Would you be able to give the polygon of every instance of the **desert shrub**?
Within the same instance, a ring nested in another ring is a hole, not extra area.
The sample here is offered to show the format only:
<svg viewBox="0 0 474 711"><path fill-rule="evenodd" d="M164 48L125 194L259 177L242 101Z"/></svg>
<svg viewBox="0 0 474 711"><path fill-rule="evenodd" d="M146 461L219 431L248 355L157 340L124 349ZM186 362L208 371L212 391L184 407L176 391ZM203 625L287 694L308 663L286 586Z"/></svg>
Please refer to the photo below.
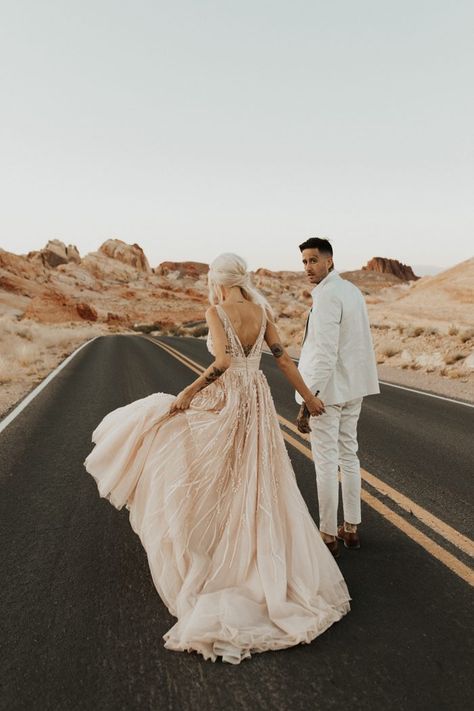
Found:
<svg viewBox="0 0 474 711"><path fill-rule="evenodd" d="M448 334L451 336L455 336L459 334L459 328L454 325L451 325L448 330Z"/></svg>
<svg viewBox="0 0 474 711"><path fill-rule="evenodd" d="M379 349L379 353L388 358L390 358L400 353L401 350L399 344L392 342L384 343L380 345Z"/></svg>
<svg viewBox="0 0 474 711"><path fill-rule="evenodd" d="M413 338L421 336L425 331L424 327L418 326L410 326L407 331L407 336L411 338Z"/></svg>
<svg viewBox="0 0 474 711"><path fill-rule="evenodd" d="M460 335L461 341L464 343L474 338L474 330L473 328L469 328L464 330L463 330L461 334Z"/></svg>
<svg viewBox="0 0 474 711"><path fill-rule="evenodd" d="M207 326L203 325L199 326L197 326L189 332L191 333L189 334L196 338L207 336L208 332L208 330Z"/></svg>
<svg viewBox="0 0 474 711"><path fill-rule="evenodd" d="M13 378L12 365L4 356L0 356L0 385L5 384L12 382Z"/></svg>
<svg viewBox="0 0 474 711"><path fill-rule="evenodd" d="M453 364L467 357L463 354L458 352L459 353L447 353L444 357L444 362L448 365Z"/></svg>
<svg viewBox="0 0 474 711"><path fill-rule="evenodd" d="M27 343L20 343L22 342L14 344L11 352L14 359L20 366L27 367L37 362L40 358L39 350L36 344L25 342Z"/></svg>
<svg viewBox="0 0 474 711"><path fill-rule="evenodd" d="M187 330L181 325L170 325L166 330L166 335L171 336L180 336L187 335Z"/></svg>
<svg viewBox="0 0 474 711"><path fill-rule="evenodd" d="M435 327L427 327L429 328L425 329L425 334L428 335L438 335L439 333L439 329Z"/></svg>

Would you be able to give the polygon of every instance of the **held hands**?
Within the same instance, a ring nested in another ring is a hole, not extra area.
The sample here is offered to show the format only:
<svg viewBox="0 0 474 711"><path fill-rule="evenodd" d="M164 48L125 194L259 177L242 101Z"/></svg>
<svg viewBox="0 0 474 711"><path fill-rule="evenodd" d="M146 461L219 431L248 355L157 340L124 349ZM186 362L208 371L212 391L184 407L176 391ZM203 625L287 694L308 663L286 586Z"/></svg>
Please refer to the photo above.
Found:
<svg viewBox="0 0 474 711"><path fill-rule="evenodd" d="M309 422L310 416L318 416L324 413L325 409L323 401L315 396L313 396L306 401L302 403L298 414L296 423L299 431L303 433L309 433L311 429Z"/></svg>
<svg viewBox="0 0 474 711"><path fill-rule="evenodd" d="M312 395L311 398L305 401L306 408L311 416L318 416L325 413L325 409L324 402L314 395Z"/></svg>
<svg viewBox="0 0 474 711"><path fill-rule="evenodd" d="M189 408L192 400L195 394L185 388L184 390L179 393L175 400L172 404L170 408L170 414L173 414L174 412L183 411Z"/></svg>
<svg viewBox="0 0 474 711"><path fill-rule="evenodd" d="M309 423L309 419L310 415L309 411L306 406L307 405L303 402L298 413L296 422L298 431L302 433L308 434L311 430Z"/></svg>

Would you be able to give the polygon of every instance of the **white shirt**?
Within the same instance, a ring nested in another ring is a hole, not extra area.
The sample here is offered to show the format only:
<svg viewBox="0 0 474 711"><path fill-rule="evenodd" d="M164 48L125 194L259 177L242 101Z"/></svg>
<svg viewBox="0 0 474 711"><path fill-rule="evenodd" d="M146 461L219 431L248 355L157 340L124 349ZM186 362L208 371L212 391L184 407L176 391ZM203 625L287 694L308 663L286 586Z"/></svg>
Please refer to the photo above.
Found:
<svg viewBox="0 0 474 711"><path fill-rule="evenodd" d="M308 319L306 336L302 348L298 368L306 384L314 394L319 389L319 396L326 405L339 404L362 397L380 392L374 351L366 305L361 291L349 281L342 279L336 271L332 271L312 290L313 306ZM303 402L301 396L296 392L297 403Z"/></svg>

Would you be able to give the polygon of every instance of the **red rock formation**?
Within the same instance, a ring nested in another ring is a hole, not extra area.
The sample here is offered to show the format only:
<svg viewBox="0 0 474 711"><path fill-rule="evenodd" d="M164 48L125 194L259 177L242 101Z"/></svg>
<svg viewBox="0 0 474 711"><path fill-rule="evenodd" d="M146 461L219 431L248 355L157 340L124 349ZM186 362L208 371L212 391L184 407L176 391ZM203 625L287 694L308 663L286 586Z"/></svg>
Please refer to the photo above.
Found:
<svg viewBox="0 0 474 711"><path fill-rule="evenodd" d="M76 307L76 303L65 295L54 290L47 292L32 298L24 312L24 317L45 323L60 323L70 321L77 321L81 320Z"/></svg>
<svg viewBox="0 0 474 711"><path fill-rule="evenodd" d="M129 245L118 239L109 239L100 246L99 252L111 258L119 261L136 269L145 273L151 273L152 271L142 248L137 244Z"/></svg>
<svg viewBox="0 0 474 711"><path fill-rule="evenodd" d="M277 273L272 271L265 268L258 268L255 272L256 275L264 277L273 277L277 275Z"/></svg>
<svg viewBox="0 0 474 711"><path fill-rule="evenodd" d="M416 280L419 278L414 273L411 267L404 264L395 259L390 259L379 257L373 257L362 269L365 271L372 271L380 273L393 275L404 281Z"/></svg>
<svg viewBox="0 0 474 711"><path fill-rule="evenodd" d="M97 321L98 315L97 310L92 306L84 302L79 302L76 306L77 313L82 319L90 321Z"/></svg>
<svg viewBox="0 0 474 711"><path fill-rule="evenodd" d="M209 265L204 263L195 262L191 261L179 262L166 261L159 264L155 269L155 274L162 276L166 276L171 272L177 271L180 277L189 277L197 279L202 275L207 273L209 270Z"/></svg>

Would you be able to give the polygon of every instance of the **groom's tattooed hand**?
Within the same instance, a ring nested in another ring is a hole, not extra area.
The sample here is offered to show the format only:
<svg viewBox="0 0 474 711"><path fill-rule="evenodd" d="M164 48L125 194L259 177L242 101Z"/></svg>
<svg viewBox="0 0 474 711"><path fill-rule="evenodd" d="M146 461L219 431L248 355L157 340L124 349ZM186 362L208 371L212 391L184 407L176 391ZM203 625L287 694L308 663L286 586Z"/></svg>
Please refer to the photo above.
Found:
<svg viewBox="0 0 474 711"><path fill-rule="evenodd" d="M296 422L298 430L303 433L307 433L312 432L309 423L310 413L305 403L303 402L298 413Z"/></svg>
<svg viewBox="0 0 474 711"><path fill-rule="evenodd" d="M279 358L284 354L284 350L282 346L278 343L275 343L270 346L270 349L272 353L275 358Z"/></svg>

